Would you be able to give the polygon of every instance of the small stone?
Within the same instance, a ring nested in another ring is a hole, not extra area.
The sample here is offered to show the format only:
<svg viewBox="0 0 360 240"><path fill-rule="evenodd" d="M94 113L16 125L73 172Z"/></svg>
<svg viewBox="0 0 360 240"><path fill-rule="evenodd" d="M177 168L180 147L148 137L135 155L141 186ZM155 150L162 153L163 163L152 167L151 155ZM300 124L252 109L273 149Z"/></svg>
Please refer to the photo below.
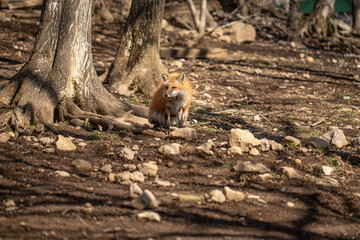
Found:
<svg viewBox="0 0 360 240"><path fill-rule="evenodd" d="M254 117L254 121L260 121L261 119L262 118L258 115L255 115Z"/></svg>
<svg viewBox="0 0 360 240"><path fill-rule="evenodd" d="M226 200L226 198L224 194L221 190L216 189L210 192L211 200L211 201L219 203L224 203Z"/></svg>
<svg viewBox="0 0 360 240"><path fill-rule="evenodd" d="M137 169L136 165L132 164L125 164L124 163L123 168L129 171L135 171Z"/></svg>
<svg viewBox="0 0 360 240"><path fill-rule="evenodd" d="M353 143L355 147L360 146L360 137L358 137L354 139Z"/></svg>
<svg viewBox="0 0 360 240"><path fill-rule="evenodd" d="M260 153L258 149L255 148L251 149L252 150L248 153L251 155L256 156L260 155Z"/></svg>
<svg viewBox="0 0 360 240"><path fill-rule="evenodd" d="M138 197L131 202L133 207L137 209L153 208L157 208L160 204L160 200L156 198L152 192L148 190L144 190L144 192Z"/></svg>
<svg viewBox="0 0 360 240"><path fill-rule="evenodd" d="M134 155L135 155L133 151L129 148L122 148L120 151L120 157L121 157L127 160L132 160L134 159Z"/></svg>
<svg viewBox="0 0 360 240"><path fill-rule="evenodd" d="M299 166L301 166L302 165L302 161L299 159L295 159L295 163Z"/></svg>
<svg viewBox="0 0 360 240"><path fill-rule="evenodd" d="M7 143L11 138L10 134L8 133L1 133L0 136L0 143Z"/></svg>
<svg viewBox="0 0 360 240"><path fill-rule="evenodd" d="M301 177L297 172L296 170L290 167L282 167L283 171L283 173L289 177L291 179L300 179Z"/></svg>
<svg viewBox="0 0 360 240"><path fill-rule="evenodd" d="M232 189L226 186L224 188L225 195L228 200L238 202L243 201L245 198L245 194L239 191L232 190Z"/></svg>
<svg viewBox="0 0 360 240"><path fill-rule="evenodd" d="M171 185L172 184L168 181L160 180L158 179L153 182L159 186L166 187L170 187Z"/></svg>
<svg viewBox="0 0 360 240"><path fill-rule="evenodd" d="M71 140L63 137L62 135L58 135L58 140L56 141L56 145L57 149L64 151L73 151L77 149L75 148L77 148L75 144L73 144Z"/></svg>
<svg viewBox="0 0 360 240"><path fill-rule="evenodd" d="M110 173L112 172L112 165L111 164L107 164L105 165L99 169L101 170L99 171Z"/></svg>
<svg viewBox="0 0 360 240"><path fill-rule="evenodd" d="M170 133L170 137L174 139L178 139L191 140L195 138L197 138L197 134L195 129L187 127L183 128L179 128L175 130Z"/></svg>
<svg viewBox="0 0 360 240"><path fill-rule="evenodd" d="M211 150L214 145L213 141L210 138L207 142L197 147L196 149L208 155L214 155L214 152Z"/></svg>
<svg viewBox="0 0 360 240"><path fill-rule="evenodd" d="M140 172L141 172L146 176L155 177L157 175L158 167L156 163L152 162L148 162L146 163L142 163L140 169L139 168Z"/></svg>
<svg viewBox="0 0 360 240"><path fill-rule="evenodd" d="M130 198L135 198L142 194L143 192L141 188L139 187L137 183L131 183L129 191L129 194Z"/></svg>
<svg viewBox="0 0 360 240"><path fill-rule="evenodd" d="M115 182L115 174L114 173L110 173L108 176L108 181L111 182Z"/></svg>
<svg viewBox="0 0 360 240"><path fill-rule="evenodd" d="M311 146L312 146L317 149L323 149L323 150L328 148L330 145L328 141L324 139L313 137L309 138L307 140Z"/></svg>
<svg viewBox="0 0 360 240"><path fill-rule="evenodd" d="M330 143L330 145L336 146L337 148L341 148L347 145L348 145L348 141L347 141L345 136L342 130L338 129L335 129L331 131L324 134L322 137Z"/></svg>
<svg viewBox="0 0 360 240"><path fill-rule="evenodd" d="M93 169L92 164L90 162L80 159L79 159L72 161L72 163L71 164L76 168L81 171L92 171Z"/></svg>
<svg viewBox="0 0 360 240"><path fill-rule="evenodd" d="M288 201L287 204L288 207L292 208L296 205L292 202Z"/></svg>
<svg viewBox="0 0 360 240"><path fill-rule="evenodd" d="M55 139L50 137L41 137L40 139L39 137L39 142L44 145L49 145L55 142Z"/></svg>
<svg viewBox="0 0 360 240"><path fill-rule="evenodd" d="M260 163L253 164L249 161L244 161L246 162L240 161L233 167L236 172L248 172L259 173L263 173L272 172L267 167Z"/></svg>
<svg viewBox="0 0 360 240"><path fill-rule="evenodd" d="M77 144L79 145L77 146L82 147L86 147L87 145L88 144L84 142L81 142Z"/></svg>
<svg viewBox="0 0 360 240"><path fill-rule="evenodd" d="M259 140L256 138L254 136L249 130L237 129L231 129L229 141L230 146L237 146L241 148L243 152L249 152L251 148L258 146L261 144L260 140Z"/></svg>
<svg viewBox="0 0 360 240"><path fill-rule="evenodd" d="M145 181L145 177L144 176L141 172L136 171L130 174L130 180L138 182L143 182Z"/></svg>
<svg viewBox="0 0 360 240"><path fill-rule="evenodd" d="M151 211L145 211L147 212L142 212L137 214L138 219L143 219L159 222L161 222L161 218L159 214L155 212Z"/></svg>
<svg viewBox="0 0 360 240"><path fill-rule="evenodd" d="M309 63L313 63L314 62L314 58L310 56L307 56L307 60Z"/></svg>
<svg viewBox="0 0 360 240"><path fill-rule="evenodd" d="M43 151L47 153L55 153L55 149L50 147L51 148L44 148L44 150Z"/></svg>
<svg viewBox="0 0 360 240"><path fill-rule="evenodd" d="M301 144L301 141L298 139L294 137L290 136L286 136L284 140L286 142L294 144L297 146Z"/></svg>
<svg viewBox="0 0 360 240"><path fill-rule="evenodd" d="M266 152L270 150L270 146L269 141L265 138L264 138L260 140L260 149L262 152Z"/></svg>
<svg viewBox="0 0 360 240"><path fill-rule="evenodd" d="M180 144L173 143L169 145L164 145L159 148L159 152L165 155L165 154L174 155L179 154L180 152Z"/></svg>
<svg viewBox="0 0 360 240"><path fill-rule="evenodd" d="M261 180L266 181L273 178L273 176L272 175L268 173L263 173L265 174L260 174L259 177Z"/></svg>
<svg viewBox="0 0 360 240"><path fill-rule="evenodd" d="M282 151L284 149L283 145L280 144L273 140L268 140L268 141L270 145L272 150L275 151Z"/></svg>
<svg viewBox="0 0 360 240"><path fill-rule="evenodd" d="M114 178L116 182L123 184L129 184L130 182L131 173L127 171L123 172L115 174L114 173ZM110 176L111 172L109 175Z"/></svg>
<svg viewBox="0 0 360 240"><path fill-rule="evenodd" d="M55 170L55 175L61 177L69 177L70 175L68 172L64 171L57 170L56 172Z"/></svg>
<svg viewBox="0 0 360 240"><path fill-rule="evenodd" d="M180 194L179 193L178 198L181 202L188 202L186 201L193 202L198 202L202 200L203 199L199 196L193 195L182 194Z"/></svg>
<svg viewBox="0 0 360 240"><path fill-rule="evenodd" d="M322 168L322 172L325 174L323 175L330 176L332 174L333 168L328 166L323 165Z"/></svg>
<svg viewBox="0 0 360 240"><path fill-rule="evenodd" d="M237 155L242 155L243 153L242 154L242 150L241 148L237 146L234 146L232 147L227 150L227 154L232 156Z"/></svg>
<svg viewBox="0 0 360 240"><path fill-rule="evenodd" d="M15 207L16 205L14 200L12 199L8 199L8 200L4 202L5 207Z"/></svg>
<svg viewBox="0 0 360 240"><path fill-rule="evenodd" d="M169 168L173 167L174 163L172 162L168 162L167 165Z"/></svg>

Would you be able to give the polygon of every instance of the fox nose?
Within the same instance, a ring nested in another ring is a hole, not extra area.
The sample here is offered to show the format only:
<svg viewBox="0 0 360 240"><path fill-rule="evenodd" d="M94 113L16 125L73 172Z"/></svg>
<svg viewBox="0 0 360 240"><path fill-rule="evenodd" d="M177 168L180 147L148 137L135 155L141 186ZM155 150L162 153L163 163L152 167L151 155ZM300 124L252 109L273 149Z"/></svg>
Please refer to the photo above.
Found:
<svg viewBox="0 0 360 240"><path fill-rule="evenodd" d="M165 94L166 99L167 98L170 98L171 96L171 94Z"/></svg>

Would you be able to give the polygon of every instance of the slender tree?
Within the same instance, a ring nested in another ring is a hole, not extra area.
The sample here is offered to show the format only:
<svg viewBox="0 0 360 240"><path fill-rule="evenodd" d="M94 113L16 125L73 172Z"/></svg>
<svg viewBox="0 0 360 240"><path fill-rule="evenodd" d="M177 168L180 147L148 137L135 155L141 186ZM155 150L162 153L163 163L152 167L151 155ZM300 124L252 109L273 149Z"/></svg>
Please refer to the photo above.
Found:
<svg viewBox="0 0 360 240"><path fill-rule="evenodd" d="M121 41L114 61L109 70L107 77L107 81L110 88L117 91L121 95L129 96L133 92L140 92L148 95L152 94L161 80L161 74L166 72L161 62L159 51L161 28L161 23L164 11L165 0L133 0L127 21L124 28Z"/></svg>
<svg viewBox="0 0 360 240"><path fill-rule="evenodd" d="M4 122L10 117L12 125L20 132L27 128L31 124L42 123L52 129L54 119L64 120L65 117L72 118L86 119L91 122L117 128L131 128L130 125L110 116L121 117L129 116L126 112L131 111L140 116L146 116L146 108L131 105L120 101L105 89L98 79L93 64L91 50L91 24L92 0L75 0L71 1L61 0L44 0L38 35L31 56L19 73L12 78L10 82L0 90L0 102L13 107L13 114L2 115L0 119ZM100 114L109 116L101 118Z"/></svg>
<svg viewBox="0 0 360 240"><path fill-rule="evenodd" d="M360 35L360 0L352 0L353 12L353 33L357 35Z"/></svg>

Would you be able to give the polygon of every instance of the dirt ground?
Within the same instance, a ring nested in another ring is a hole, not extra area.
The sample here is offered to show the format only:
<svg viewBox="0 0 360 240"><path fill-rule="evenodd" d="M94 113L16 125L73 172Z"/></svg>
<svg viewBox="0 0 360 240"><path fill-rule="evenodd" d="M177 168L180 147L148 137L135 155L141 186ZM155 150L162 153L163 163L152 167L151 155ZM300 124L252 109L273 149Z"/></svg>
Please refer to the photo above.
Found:
<svg viewBox="0 0 360 240"><path fill-rule="evenodd" d="M45 146L37 141L42 136L57 137L52 132L31 133L12 138L6 143L0 143L0 239L318 239L360 239L360 149L352 145L351 141L360 136L360 94L359 89L360 57L351 53L335 52L313 49L298 49L285 42L260 39L237 46L219 43L214 39L207 39L203 46L219 46L228 49L228 58L220 60L194 59L163 59L168 71L183 71L192 76L195 92L189 120L187 125L196 129L198 137L192 141L161 138L128 132L91 131L64 123L56 123L63 136L70 137L77 146L77 150L68 152L57 150L54 143ZM111 164L113 173L123 172L123 164L137 164L154 160L159 166L157 178L174 183L171 187L156 186L153 176L138 185L143 189L150 189L161 201L160 207L152 210L161 215L161 222L138 219L136 215L144 210L136 210L130 205L129 186L108 181L108 173L97 170L106 164ZM10 22L0 23L0 79L7 80L16 73L27 60L32 49L37 30L36 18L25 19L13 18ZM93 53L96 70L101 74L109 67L115 55L121 32L121 25L116 24L94 25L93 32ZM237 156L231 156L226 153L230 131L233 127L250 130L258 139L265 138L274 140L284 145L283 151L262 152L257 157L247 153ZM307 138L320 136L335 127L342 129L350 144L340 149L332 147L327 150L316 149L305 143ZM227 201L221 204L207 201L203 196L215 189L223 190L225 186L246 193L247 197L241 202ZM258 174L239 174L230 168L240 160L263 164L271 169L271 179L261 180ZM324 177L320 169L324 165L335 168L331 176L339 182L339 186L322 186L310 179ZM163 46L182 46L186 42L175 32L163 32ZM181 154L164 156L157 151L160 146L173 142L181 144ZM83 159L92 163L95 170L88 172L77 171L70 163L77 159ZM213 156L198 152L195 148L209 139L215 143ZM124 160L118 155L123 146L131 148L136 152L134 160ZM292 167L301 175L303 179L291 179L281 172L283 166ZM174 193L201 196L201 201L179 201ZM138 94L124 100L146 105L150 102ZM283 143L284 136L292 136L301 140L301 146ZM54 173L59 170L70 172L70 177L59 177ZM56 153L49 153L44 149L53 147ZM87 143L84 147L79 147L80 142ZM14 204L7 204L13 199Z"/></svg>

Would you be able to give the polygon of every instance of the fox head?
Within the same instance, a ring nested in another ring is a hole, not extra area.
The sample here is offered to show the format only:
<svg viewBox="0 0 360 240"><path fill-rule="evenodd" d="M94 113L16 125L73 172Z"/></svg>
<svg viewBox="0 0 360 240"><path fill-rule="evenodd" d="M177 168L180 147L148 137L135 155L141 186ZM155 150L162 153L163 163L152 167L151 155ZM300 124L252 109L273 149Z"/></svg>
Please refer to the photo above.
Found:
<svg viewBox="0 0 360 240"><path fill-rule="evenodd" d="M164 74L163 73L162 77L164 81L163 86L164 84L164 97L166 98L170 98L178 96L184 90L182 85L185 79L185 73L183 72L181 73L172 73L168 75Z"/></svg>

